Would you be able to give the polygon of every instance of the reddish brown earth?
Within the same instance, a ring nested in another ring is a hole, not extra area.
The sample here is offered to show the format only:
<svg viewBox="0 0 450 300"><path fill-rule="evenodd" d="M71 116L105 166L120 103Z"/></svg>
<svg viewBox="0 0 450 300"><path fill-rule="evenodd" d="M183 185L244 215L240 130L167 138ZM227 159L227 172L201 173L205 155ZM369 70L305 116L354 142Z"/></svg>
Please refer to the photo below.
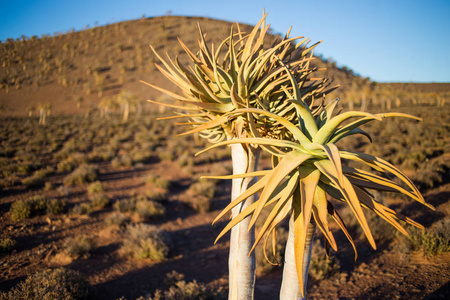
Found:
<svg viewBox="0 0 450 300"><path fill-rule="evenodd" d="M119 229L107 226L102 219L111 212L111 208L94 212L90 217L76 217L71 215L35 217L25 221L13 221L7 212L10 202L35 193L17 186L2 191L1 205L2 213L0 227L3 236L13 236L18 242L18 247L13 253L2 256L0 262L1 290L7 290L29 275L49 267L64 266L77 270L85 274L98 299L114 299L124 296L130 299L153 292L158 288L164 288L163 281L165 274L174 270L185 275L186 280L196 280L214 288L227 289L227 238L222 239L214 246L213 241L224 225L224 221L212 227L211 222L228 201L229 183L221 185L210 212L202 214L195 213L178 202L178 198L192 179L170 163L162 162L146 165L144 170L125 169L119 172L106 164L100 166L100 177L108 194L116 199L128 194L132 190L139 192L145 190L143 179L147 173L162 174L176 183L166 206L167 214L163 220L154 223L171 233L173 240L169 259L158 264L148 260L137 261L124 258L118 254L121 238ZM358 243L359 259L353 262L351 248L343 241L338 254L343 269L337 276L318 282L308 281L309 299L445 299L449 297L450 261L449 253L427 258L420 253L405 256L390 250L388 245L383 245L376 251L369 248L367 242L361 239ZM95 238L97 249L91 256L71 261L58 259L65 237L87 234ZM255 299L277 299L281 276L281 269L277 269L270 274L257 278ZM448 184L425 195L426 199L440 210L448 197L450 188ZM416 207L410 208L414 215L421 216L421 211ZM77 192L76 188L73 195L73 203L78 202ZM55 182L62 179L57 176L51 179ZM422 222L429 220L422 215Z"/></svg>

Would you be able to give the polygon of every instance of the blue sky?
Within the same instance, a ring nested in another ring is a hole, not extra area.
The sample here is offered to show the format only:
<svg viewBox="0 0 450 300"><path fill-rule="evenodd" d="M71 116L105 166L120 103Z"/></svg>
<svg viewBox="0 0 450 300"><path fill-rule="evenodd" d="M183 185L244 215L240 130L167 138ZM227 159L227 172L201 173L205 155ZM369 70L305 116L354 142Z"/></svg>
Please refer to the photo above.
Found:
<svg viewBox="0 0 450 300"><path fill-rule="evenodd" d="M261 19L263 7L269 13L267 21L274 32L285 33L292 26L292 35L310 36L313 42L323 40L316 52L336 61L339 66L347 66L361 75L380 82L398 81L403 82L450 82L450 1L446 0L324 0L306 1L300 0L268 1L227 0L223 1L185 0L111 0L107 1L83 0L70 1L62 0L1 0L0 21L0 40L4 41L8 37L17 38L23 35L27 36L65 32L71 29L80 30L88 26L101 25L143 17L162 16L170 11L172 15L201 16L230 21L236 21L255 25Z"/></svg>

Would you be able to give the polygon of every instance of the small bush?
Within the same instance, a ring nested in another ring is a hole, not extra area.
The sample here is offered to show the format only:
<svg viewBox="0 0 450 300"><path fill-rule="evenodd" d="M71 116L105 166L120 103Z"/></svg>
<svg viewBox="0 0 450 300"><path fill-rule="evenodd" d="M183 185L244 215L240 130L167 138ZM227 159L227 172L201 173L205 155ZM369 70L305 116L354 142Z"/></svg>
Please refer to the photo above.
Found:
<svg viewBox="0 0 450 300"><path fill-rule="evenodd" d="M34 175L27 177L22 180L22 184L28 188L36 188L44 186L45 182L44 177L46 177L39 174L34 174Z"/></svg>
<svg viewBox="0 0 450 300"><path fill-rule="evenodd" d="M69 238L65 241L64 246L64 253L70 257L75 259L81 257L87 257L94 249L95 248L94 243L92 239L88 237L83 235L84 236L80 236Z"/></svg>
<svg viewBox="0 0 450 300"><path fill-rule="evenodd" d="M450 241L448 237L448 233L442 234L438 232L434 232L430 230L426 231L416 228L412 228L409 233L409 236L402 236L400 243L397 247L400 251L400 252L409 253L413 251L421 251L427 256L434 256L446 252L450 251Z"/></svg>
<svg viewBox="0 0 450 300"><path fill-rule="evenodd" d="M135 210L136 206L136 200L133 198L127 198L125 199L120 200L116 201L113 205L113 208L118 211L123 213L128 212L132 212Z"/></svg>
<svg viewBox="0 0 450 300"><path fill-rule="evenodd" d="M183 153L178 159L177 162L180 167L193 167L194 165L194 161L192 155L191 155L187 153Z"/></svg>
<svg viewBox="0 0 450 300"><path fill-rule="evenodd" d="M207 197L208 198L213 198L215 194L216 184L216 182L212 180L200 180L191 185L189 189L190 190L195 194Z"/></svg>
<svg viewBox="0 0 450 300"><path fill-rule="evenodd" d="M133 161L130 155L126 154L123 154L118 157L114 158L111 162L112 166L115 168L127 167L131 167L133 163Z"/></svg>
<svg viewBox="0 0 450 300"><path fill-rule="evenodd" d="M56 215L58 214L62 214L64 210L64 205L62 201L58 199L54 198L48 200L46 204L47 213Z"/></svg>
<svg viewBox="0 0 450 300"><path fill-rule="evenodd" d="M77 205L72 208L71 213L79 215L89 215L93 210L92 205L89 203L82 203Z"/></svg>
<svg viewBox="0 0 450 300"><path fill-rule="evenodd" d="M99 194L94 194L89 196L90 202L91 200L92 207L100 209L102 209L106 207L110 204L110 200L108 196L105 194L101 193Z"/></svg>
<svg viewBox="0 0 450 300"><path fill-rule="evenodd" d="M64 186L62 185L57 188L56 189L57 192L59 196L67 197L68 196L71 194L72 190L70 187Z"/></svg>
<svg viewBox="0 0 450 300"><path fill-rule="evenodd" d="M16 241L9 238L4 238L6 239L0 239L0 254L4 253L8 253L12 251L14 248L16 244Z"/></svg>
<svg viewBox="0 0 450 300"><path fill-rule="evenodd" d="M87 163L87 156L83 153L79 152L75 152L70 154L67 158L59 163L58 162L57 169L58 171L63 172L67 171L71 171L76 167L81 165Z"/></svg>
<svg viewBox="0 0 450 300"><path fill-rule="evenodd" d="M146 196L149 200L159 202L163 202L167 200L166 197L166 192L160 190L154 189L150 189L152 190L148 190L145 194Z"/></svg>
<svg viewBox="0 0 450 300"><path fill-rule="evenodd" d="M175 286L176 283L180 281L184 280L184 275L173 270L172 272L168 273L166 273L164 280L164 285L169 288L170 287Z"/></svg>
<svg viewBox="0 0 450 300"><path fill-rule="evenodd" d="M135 212L140 219L140 220L145 221L157 219L163 217L165 214L165 208L159 203L151 201L143 200L136 202L136 207Z"/></svg>
<svg viewBox="0 0 450 300"><path fill-rule="evenodd" d="M150 150L144 149L135 149L131 151L131 157L134 164L139 163L148 163L150 160L152 156L152 152Z"/></svg>
<svg viewBox="0 0 450 300"><path fill-rule="evenodd" d="M37 215L48 213L57 214L61 213L63 209L63 204L60 200L54 199L49 199L44 196L37 195L29 199L16 201L12 204L10 210L13 220L21 220Z"/></svg>
<svg viewBox="0 0 450 300"><path fill-rule="evenodd" d="M130 217L123 213L119 212L114 212L110 214L105 218L105 223L110 226L118 226L120 227L125 225L129 223L130 221Z"/></svg>
<svg viewBox="0 0 450 300"><path fill-rule="evenodd" d="M204 284L196 282L195 280L191 282L187 282L183 280L184 276L174 271L166 274L166 278L164 281L168 289L164 291L160 290L157 290L151 300L200 300L217 299L221 299L221 290L214 291L207 288Z"/></svg>
<svg viewBox="0 0 450 300"><path fill-rule="evenodd" d="M159 159L163 161L173 162L175 160L175 156L172 152L168 151L162 151L158 153L158 155Z"/></svg>
<svg viewBox="0 0 450 300"><path fill-rule="evenodd" d="M25 300L44 299L42 300L53 299L64 299L68 300L83 299L87 299L89 296L89 285L82 275L78 272L72 270L61 268L51 270L47 270L30 276L24 281L20 283L8 293L0 294L0 299L9 300L18 299Z"/></svg>
<svg viewBox="0 0 450 300"><path fill-rule="evenodd" d="M206 286L204 284L198 283L194 280L194 281L187 283L184 281L180 281L176 282L174 286L170 287L167 291L163 291L157 290L154 295L153 300L204 300L209 299Z"/></svg>
<svg viewBox="0 0 450 300"><path fill-rule="evenodd" d="M169 252L168 239L168 234L154 226L145 224L139 224L135 225L128 225L126 230L123 244L121 248L121 252L126 255L136 259L144 259L148 258L155 261L160 261L165 260Z"/></svg>
<svg viewBox="0 0 450 300"><path fill-rule="evenodd" d="M87 187L87 191L88 195L92 195L102 193L104 192L104 189L102 183L100 181L96 181L92 183Z"/></svg>
<svg viewBox="0 0 450 300"><path fill-rule="evenodd" d="M11 206L10 211L13 219L16 220L21 220L29 218L31 216L32 206L30 202L25 200L21 200L14 202Z"/></svg>
<svg viewBox="0 0 450 300"><path fill-rule="evenodd" d="M54 185L50 182L45 182L44 189L46 191L50 191L54 189Z"/></svg>
<svg viewBox="0 0 450 300"><path fill-rule="evenodd" d="M156 175L151 174L147 176L145 180L146 183L149 183L155 187L163 189L168 189L170 186L170 181L161 177Z"/></svg>
<svg viewBox="0 0 450 300"><path fill-rule="evenodd" d="M316 280L321 280L325 278L328 278L337 274L340 270L340 263L338 259L334 257L327 257L326 251L321 245L319 240L315 240L312 246L311 262L310 263L309 273L308 273L310 277Z"/></svg>
<svg viewBox="0 0 450 300"><path fill-rule="evenodd" d="M93 182L97 180L98 179L97 174L97 169L95 166L87 164L82 164L76 169L71 173L64 178L63 183L68 186L79 185L86 183Z"/></svg>
<svg viewBox="0 0 450 300"><path fill-rule="evenodd" d="M93 151L89 154L89 160L92 161L110 161L116 156L116 152L111 146L107 145L103 145L98 147L94 147Z"/></svg>
<svg viewBox="0 0 450 300"><path fill-rule="evenodd" d="M214 196L215 192L216 184L214 181L208 180L209 181L200 180L190 186L190 187L186 193L181 199L181 201L189 206L199 213L203 213L209 211L211 206L211 200Z"/></svg>

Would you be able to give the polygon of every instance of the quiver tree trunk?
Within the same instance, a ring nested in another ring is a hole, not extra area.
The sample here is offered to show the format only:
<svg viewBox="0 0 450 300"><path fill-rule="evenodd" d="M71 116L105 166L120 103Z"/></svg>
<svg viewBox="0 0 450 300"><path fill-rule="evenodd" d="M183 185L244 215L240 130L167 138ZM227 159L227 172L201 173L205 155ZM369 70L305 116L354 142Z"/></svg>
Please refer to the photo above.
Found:
<svg viewBox="0 0 450 300"><path fill-rule="evenodd" d="M255 274L255 252L253 251L250 257L248 255L255 240L255 236L254 225L249 232L248 227L251 218L249 216L231 229L229 261L229 299L234 300L238 299L241 300L253 299L254 294ZM244 147L242 144L231 144L233 168L233 174L240 174L257 171L260 149L249 146ZM255 178L238 178L232 180L232 201L245 191L254 182ZM236 216L243 210L255 201L254 196L251 196L245 201L236 206L232 211L232 219Z"/></svg>
<svg viewBox="0 0 450 300"><path fill-rule="evenodd" d="M130 106L131 105L127 102L126 101L123 105L123 122L127 122L129 118Z"/></svg>
<svg viewBox="0 0 450 300"><path fill-rule="evenodd" d="M292 215L289 222L289 233L285 253L282 283L280 293L280 300L301 300L306 299L306 290L309 266L311 258L312 242L313 242L316 226L312 219L307 228L307 233L305 249L303 259L303 275L304 289L303 298L300 288L296 268L294 246L295 239L294 230L294 216Z"/></svg>

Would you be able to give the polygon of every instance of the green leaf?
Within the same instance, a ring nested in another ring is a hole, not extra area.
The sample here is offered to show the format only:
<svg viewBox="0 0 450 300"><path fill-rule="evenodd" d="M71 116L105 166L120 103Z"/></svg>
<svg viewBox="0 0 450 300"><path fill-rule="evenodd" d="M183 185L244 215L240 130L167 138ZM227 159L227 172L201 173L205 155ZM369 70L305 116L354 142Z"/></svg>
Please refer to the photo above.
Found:
<svg viewBox="0 0 450 300"><path fill-rule="evenodd" d="M352 111L350 112L346 112L334 117L328 121L325 125L323 125L315 135L312 140L314 142L320 144L326 144L333 136L335 132L342 123L346 120L350 118L357 117L371 117L375 119L381 120L381 117L369 113L363 112L356 112Z"/></svg>

